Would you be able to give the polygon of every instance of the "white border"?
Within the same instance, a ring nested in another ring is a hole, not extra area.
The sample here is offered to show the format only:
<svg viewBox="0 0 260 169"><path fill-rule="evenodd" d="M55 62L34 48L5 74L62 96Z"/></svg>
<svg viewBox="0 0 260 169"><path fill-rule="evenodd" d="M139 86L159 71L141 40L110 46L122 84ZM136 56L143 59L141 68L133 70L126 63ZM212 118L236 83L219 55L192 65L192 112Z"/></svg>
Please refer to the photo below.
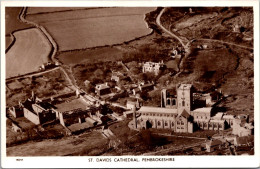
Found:
<svg viewBox="0 0 260 169"><path fill-rule="evenodd" d="M201 1L191 1L180 0L176 1L1 1L1 56L5 56L5 30L5 6L62 6L66 7L79 6L88 6L92 7L99 6L156 6L253 6L254 10L254 77L255 75L254 84L254 102L255 108L254 112L255 124L255 156L163 156L166 157L172 157L176 160L173 162L116 162L113 159L127 156L113 157L108 158L112 158L112 162L91 162L93 163L88 162L88 158L93 158L94 161L99 157L33 157L21 157L22 161L15 161L20 157L6 157L6 145L5 138L6 134L5 125L5 57L1 57L1 163L3 168L65 168L78 168L82 167L95 168L136 168L141 167L150 168L161 167L165 168L186 167L198 168L203 167L213 168L224 167L260 167L259 142L259 47L259 0L249 0L245 1L241 0L231 1L211 1L207 0ZM146 156L131 156L140 160ZM148 156L148 158L155 157L163 157L161 156ZM107 159L107 156L103 157Z"/></svg>

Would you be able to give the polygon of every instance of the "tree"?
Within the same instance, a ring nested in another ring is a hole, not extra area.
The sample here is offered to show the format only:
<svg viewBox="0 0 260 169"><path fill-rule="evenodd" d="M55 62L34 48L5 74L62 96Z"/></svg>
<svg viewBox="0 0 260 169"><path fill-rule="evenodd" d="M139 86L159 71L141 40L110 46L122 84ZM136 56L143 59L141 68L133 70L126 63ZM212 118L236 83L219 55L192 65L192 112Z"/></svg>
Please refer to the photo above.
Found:
<svg viewBox="0 0 260 169"><path fill-rule="evenodd" d="M97 69L94 73L95 77L99 78L103 78L104 76L104 71L100 69Z"/></svg>

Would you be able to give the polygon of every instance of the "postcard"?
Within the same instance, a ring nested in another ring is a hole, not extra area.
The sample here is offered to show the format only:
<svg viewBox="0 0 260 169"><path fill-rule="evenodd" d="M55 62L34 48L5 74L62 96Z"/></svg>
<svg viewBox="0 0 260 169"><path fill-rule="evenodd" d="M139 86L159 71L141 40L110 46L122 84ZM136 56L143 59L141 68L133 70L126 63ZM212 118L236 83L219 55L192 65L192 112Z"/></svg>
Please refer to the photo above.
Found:
<svg viewBox="0 0 260 169"><path fill-rule="evenodd" d="M3 168L159 168L181 168L259 167L259 47L259 0L241 1L206 1L54 1L1 1L1 138L1 163Z"/></svg>

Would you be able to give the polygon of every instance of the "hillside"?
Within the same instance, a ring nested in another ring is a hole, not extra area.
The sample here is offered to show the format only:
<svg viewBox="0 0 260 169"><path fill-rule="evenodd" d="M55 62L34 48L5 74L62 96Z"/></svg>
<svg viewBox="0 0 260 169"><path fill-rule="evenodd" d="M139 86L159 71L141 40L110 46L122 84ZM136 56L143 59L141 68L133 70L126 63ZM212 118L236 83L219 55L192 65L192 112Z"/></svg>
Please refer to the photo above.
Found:
<svg viewBox="0 0 260 169"><path fill-rule="evenodd" d="M216 89L222 90L225 95L228 95L227 99L221 102L220 106L225 107L228 113L233 114L239 114L243 113L253 115L254 109L254 68L253 45L253 8L229 8L223 7L213 8L207 7L209 8L167 8L161 19L162 25L182 39L186 44L189 43L190 52L183 60L181 67L182 74L181 72L173 83L180 82L187 82L194 83L195 87L204 92Z"/></svg>

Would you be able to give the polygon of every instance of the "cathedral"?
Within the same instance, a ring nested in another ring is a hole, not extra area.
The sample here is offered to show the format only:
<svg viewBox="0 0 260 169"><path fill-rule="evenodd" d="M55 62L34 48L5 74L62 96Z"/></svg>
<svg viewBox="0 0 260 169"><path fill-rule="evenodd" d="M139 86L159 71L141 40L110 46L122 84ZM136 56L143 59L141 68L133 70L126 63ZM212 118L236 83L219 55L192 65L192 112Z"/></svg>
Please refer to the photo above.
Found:
<svg viewBox="0 0 260 169"><path fill-rule="evenodd" d="M227 125L227 120L230 122L230 119L226 119L224 113L219 113L213 112L213 108L204 106L205 107L199 107L196 103L195 99L193 98L195 95L193 86L190 84L181 84L176 87L176 90L169 90L163 89L161 92L161 107L156 107L142 106L138 111L134 110L134 122L135 128L140 129L156 128L159 129L169 129L175 132L192 133L198 128L206 130L224 130Z"/></svg>

